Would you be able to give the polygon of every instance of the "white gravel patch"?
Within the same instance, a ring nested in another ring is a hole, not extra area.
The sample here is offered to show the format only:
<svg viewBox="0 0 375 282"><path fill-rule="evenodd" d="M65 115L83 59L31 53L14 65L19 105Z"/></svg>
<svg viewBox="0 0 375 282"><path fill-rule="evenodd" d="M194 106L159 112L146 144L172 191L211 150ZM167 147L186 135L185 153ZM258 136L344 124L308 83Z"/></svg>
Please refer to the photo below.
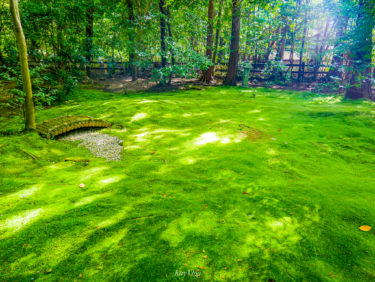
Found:
<svg viewBox="0 0 375 282"><path fill-rule="evenodd" d="M104 158L108 161L117 161L121 160L121 154L123 149L122 145L123 141L117 137L101 133L97 131L89 130L83 131L77 131L69 133L61 137L57 140L68 141L82 141L79 145L85 147L94 155L98 157Z"/></svg>

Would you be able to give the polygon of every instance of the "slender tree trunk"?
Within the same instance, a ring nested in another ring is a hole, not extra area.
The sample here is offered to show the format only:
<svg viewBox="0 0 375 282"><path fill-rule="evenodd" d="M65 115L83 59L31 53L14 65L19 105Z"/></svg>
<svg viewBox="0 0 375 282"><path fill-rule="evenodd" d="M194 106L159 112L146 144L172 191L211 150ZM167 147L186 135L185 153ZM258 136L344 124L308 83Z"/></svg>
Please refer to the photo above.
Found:
<svg viewBox="0 0 375 282"><path fill-rule="evenodd" d="M225 0L220 0L219 7L218 17L217 18L215 40L215 44L213 56L213 60L212 60L215 66L217 57L218 51L219 41L221 28L222 24L221 21L223 6L223 1Z"/></svg>
<svg viewBox="0 0 375 282"><path fill-rule="evenodd" d="M353 72L350 81L351 87L346 90L346 97L352 99L359 99L361 98L372 99L371 84L371 72L372 50L373 46L372 39L372 34L374 26L374 17L370 13L371 9L369 9L374 7L365 0L360 0L358 6L358 15L356 29L356 43L353 47L352 53L353 67Z"/></svg>
<svg viewBox="0 0 375 282"><path fill-rule="evenodd" d="M127 5L128 9L128 20L130 29L129 32L129 64L132 78L132 82L137 80L137 69L135 63L135 56L136 58L135 51L135 43L136 45L135 38L136 38L135 33L135 20L134 7L133 0L126 0Z"/></svg>
<svg viewBox="0 0 375 282"><path fill-rule="evenodd" d="M266 52L264 56L264 63L267 63L269 61L270 57L271 54L273 49L276 42L275 38L274 40L273 38L277 35L275 34L279 34L281 28L280 26L273 32L271 32L271 37L267 47Z"/></svg>
<svg viewBox="0 0 375 282"><path fill-rule="evenodd" d="M230 58L228 64L228 69L226 77L223 83L225 85L236 85L236 78L239 55L240 31L240 30L241 0L232 0L232 26L231 37Z"/></svg>
<svg viewBox="0 0 375 282"><path fill-rule="evenodd" d="M161 66L162 68L166 67L167 63L167 59L166 40L165 41L166 34L166 20L167 14L165 8L165 0L159 0L160 18L160 25L161 53Z"/></svg>
<svg viewBox="0 0 375 282"><path fill-rule="evenodd" d="M171 55L171 57L172 69L175 64L175 56L173 48L173 36L171 26L171 20L170 9L169 5L166 9L167 15L167 19L168 37L169 48ZM172 81L173 72L171 71L170 75L169 76L168 83L166 84L170 85Z"/></svg>
<svg viewBox="0 0 375 282"><path fill-rule="evenodd" d="M329 81L332 77L341 77L342 75L339 70L339 67L343 65L343 55L345 54L339 54L335 52L332 58L331 64L331 68L326 76L326 77ZM334 46L335 50L336 49L340 46L340 42L345 34L348 25L349 17L338 17L337 20L336 42Z"/></svg>
<svg viewBox="0 0 375 282"><path fill-rule="evenodd" d="M89 65L92 59L93 38L94 34L94 5L92 1L90 1L90 5L86 10L86 29L85 27L86 35L85 50L86 56L85 54L87 68L86 69L87 76L89 77L91 73Z"/></svg>
<svg viewBox="0 0 375 282"><path fill-rule="evenodd" d="M214 9L214 0L209 0L208 11L208 22L207 35L206 52L206 56L212 63L212 59L213 51L212 53L213 41L213 33L215 12ZM214 65L210 66L209 66L207 70L203 71L202 76L200 80L205 83L211 83L214 78L213 76L214 66Z"/></svg>
<svg viewBox="0 0 375 282"><path fill-rule="evenodd" d="M283 60L284 56L285 49L286 43L286 39L289 28L287 20L287 18L284 18L283 21L285 26L284 27L282 30L281 39L278 46L278 52L277 50L276 60L278 61Z"/></svg>
<svg viewBox="0 0 375 282"><path fill-rule="evenodd" d="M24 35L19 12L18 7L18 0L9 0L10 13L11 13L14 30L15 36L16 37L19 56L20 62L22 79L23 83L23 90L26 94L24 107L25 113L25 130L32 130L36 128L35 121L35 114L33 98L31 80L29 72L28 59L26 40Z"/></svg>
<svg viewBox="0 0 375 282"><path fill-rule="evenodd" d="M307 24L308 16L307 7L309 4L309 0L307 0L305 8L304 27L303 31L303 35L301 44L300 57L299 65L298 80L300 82L304 79L303 74L303 69L302 71L303 63L302 65L304 52L306 38L307 36Z"/></svg>

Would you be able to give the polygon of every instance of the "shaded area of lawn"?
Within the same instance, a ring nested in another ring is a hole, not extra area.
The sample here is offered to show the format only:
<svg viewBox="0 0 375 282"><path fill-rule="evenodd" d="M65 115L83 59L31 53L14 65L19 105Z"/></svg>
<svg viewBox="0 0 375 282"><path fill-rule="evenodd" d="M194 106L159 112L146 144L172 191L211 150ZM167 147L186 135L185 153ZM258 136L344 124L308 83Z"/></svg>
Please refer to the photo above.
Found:
<svg viewBox="0 0 375 282"><path fill-rule="evenodd" d="M333 97L273 90L214 87L198 91L125 95L81 89L72 101L37 113L39 122L65 114L89 115L113 122L115 127L102 131L124 139L123 159L119 162L110 162L94 157L85 149L70 143L41 139L35 134L0 137L0 280L25 281L30 279L71 281L80 278L92 281L153 281L196 280L195 273L199 273L202 280L335 280L375 280L375 232L362 232L357 228L364 224L375 226L375 173L373 169L375 162L375 105L371 103L342 101ZM0 119L1 126L16 129L22 126L21 121ZM68 157L90 159L90 164L63 161ZM38 157L37 161L30 158L20 148ZM194 269L193 277L187 274Z"/></svg>

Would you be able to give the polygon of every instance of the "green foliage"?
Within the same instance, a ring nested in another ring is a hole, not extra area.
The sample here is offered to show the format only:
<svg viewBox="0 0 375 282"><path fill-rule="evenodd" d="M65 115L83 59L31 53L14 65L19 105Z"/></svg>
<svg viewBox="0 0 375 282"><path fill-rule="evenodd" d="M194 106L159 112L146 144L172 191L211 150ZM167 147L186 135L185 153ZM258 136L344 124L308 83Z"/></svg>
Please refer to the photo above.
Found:
<svg viewBox="0 0 375 282"><path fill-rule="evenodd" d="M280 61L273 60L268 62L265 66L264 70L262 72L266 79L271 80L276 84L284 85L290 82L291 80L291 75L289 71L288 73L288 67Z"/></svg>
<svg viewBox="0 0 375 282"><path fill-rule="evenodd" d="M162 85L166 84L169 77L174 75L179 77L188 78L197 77L198 71L203 70L207 70L208 67L212 65L212 61L205 56L199 54L192 50L188 49L188 50L174 46L173 51L174 56L178 64L173 65L169 65L163 68L154 68L152 74L152 79Z"/></svg>
<svg viewBox="0 0 375 282"><path fill-rule="evenodd" d="M53 66L42 63L30 68L30 75L32 80L33 94L35 105L40 107L52 105L54 101L62 101L67 99L77 86L78 80L68 72L61 70L56 73L53 70ZM11 82L15 82L17 88L7 90L12 98L7 103L2 105L8 107L15 109L21 109L23 105L25 95L22 89L22 82L19 67L4 67L3 71L0 75L0 80Z"/></svg>

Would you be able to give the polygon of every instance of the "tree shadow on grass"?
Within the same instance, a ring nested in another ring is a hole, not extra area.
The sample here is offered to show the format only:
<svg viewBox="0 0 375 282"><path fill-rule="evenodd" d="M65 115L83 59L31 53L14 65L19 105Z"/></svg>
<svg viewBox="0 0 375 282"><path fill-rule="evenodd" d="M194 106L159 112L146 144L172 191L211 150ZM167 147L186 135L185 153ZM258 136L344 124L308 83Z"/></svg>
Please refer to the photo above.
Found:
<svg viewBox="0 0 375 282"><path fill-rule="evenodd" d="M308 168L319 169L319 164L314 165L306 151L305 156L309 165L306 170L299 159L281 154L284 147L290 152L299 146L279 146L268 139L235 141L239 124L250 123L264 131L270 130L271 126L253 118L245 119L252 107L234 117L224 100L202 101L200 96L189 104L183 100L167 102L165 93L158 97L165 105L139 99L128 107L124 123L130 130L116 133L124 137L126 145L140 148L126 151L122 162L114 164L95 160L87 167L64 165L58 151L55 157L56 163L41 162L40 167L33 165L23 177L34 175L45 187L35 206L30 203L26 210L47 209L48 213L28 223L21 229L0 241L0 248L7 250L0 253L1 269L10 269L1 275L5 280L24 281L33 277L42 280L72 280L81 278L93 281L155 281L194 280L199 277L188 275L189 271L199 272L201 280L212 281L225 279L235 281L254 281L272 279L277 281L308 280L344 279L343 273L354 268L357 278L371 278L371 263L363 259L363 251L371 247L370 241L346 230L352 227L352 217L346 226L336 226L338 220L329 213L335 207L348 206L348 202L331 202L331 207L326 199L339 184L325 175L334 184L323 191L320 183L309 174ZM12 202L16 207L4 207L7 212L17 215L24 206ZM115 111L116 101L109 101L100 111ZM157 113L168 111L167 105L175 105L161 121ZM101 103L81 108L77 113L92 110ZM83 180L89 189L82 191L76 187ZM141 113L146 113L149 118L135 119ZM252 102L238 108L243 110L257 102ZM359 210L348 212L346 216L358 214ZM19 154L13 164L23 158ZM29 189L19 186L19 192ZM61 149L63 145L50 145ZM18 176L19 168L12 174ZM177 271L188 276L176 275ZM366 258L375 257L372 252ZM303 121L313 120L306 116ZM38 142L39 147L48 146ZM269 105L268 109L274 110L274 106ZM46 152L41 148L40 156Z"/></svg>

